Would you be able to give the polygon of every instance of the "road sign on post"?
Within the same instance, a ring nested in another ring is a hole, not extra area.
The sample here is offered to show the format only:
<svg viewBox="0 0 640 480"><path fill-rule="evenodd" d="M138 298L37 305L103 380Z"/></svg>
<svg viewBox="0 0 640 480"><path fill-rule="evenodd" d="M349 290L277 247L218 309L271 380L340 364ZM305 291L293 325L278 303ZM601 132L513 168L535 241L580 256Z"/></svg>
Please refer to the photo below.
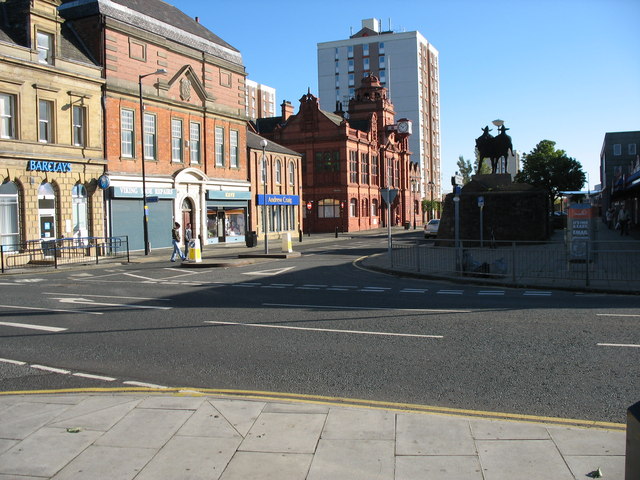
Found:
<svg viewBox="0 0 640 480"><path fill-rule="evenodd" d="M384 188L379 190L383 199L388 206L392 204L396 197L398 193L398 189L392 189Z"/></svg>

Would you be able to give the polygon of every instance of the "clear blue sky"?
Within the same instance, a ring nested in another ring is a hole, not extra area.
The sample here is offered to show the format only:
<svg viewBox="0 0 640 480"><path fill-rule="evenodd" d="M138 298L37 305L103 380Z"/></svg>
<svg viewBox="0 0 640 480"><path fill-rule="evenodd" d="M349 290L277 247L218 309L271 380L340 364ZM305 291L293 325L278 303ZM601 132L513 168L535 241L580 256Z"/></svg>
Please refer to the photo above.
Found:
<svg viewBox="0 0 640 480"><path fill-rule="evenodd" d="M441 158L442 184L446 191L460 155L467 159L474 160L474 139L482 133L480 129L496 118L504 119L516 149L527 154L543 139L556 141L556 146L580 162L588 175L591 188L600 183L599 158L605 132L640 130L640 0L513 0L506 2L471 0L423 0L350 2L329 0L318 2L283 1L267 2L252 0L241 2L202 0L167 0L188 15L200 17L201 23L240 51L250 79L276 88L277 104L290 99L297 112L300 98L309 89L317 95L317 43L347 38L360 29L362 18L380 18L384 29L397 31L418 31L440 52Z"/></svg>

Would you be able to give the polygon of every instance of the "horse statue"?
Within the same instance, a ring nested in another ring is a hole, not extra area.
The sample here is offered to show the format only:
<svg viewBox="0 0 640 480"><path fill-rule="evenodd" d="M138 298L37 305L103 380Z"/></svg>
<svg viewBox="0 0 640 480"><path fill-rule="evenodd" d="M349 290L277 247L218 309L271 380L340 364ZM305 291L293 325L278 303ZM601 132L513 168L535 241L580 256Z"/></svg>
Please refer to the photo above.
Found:
<svg viewBox="0 0 640 480"><path fill-rule="evenodd" d="M494 147L494 151L493 151L495 158L491 158L492 166L492 173L495 173L497 168L497 161L502 158L507 159L510 151L513 156L513 147L511 137L506 134L506 130L510 130L503 126L499 126L500 133L493 139Z"/></svg>
<svg viewBox="0 0 640 480"><path fill-rule="evenodd" d="M513 156L513 149L511 137L506 134L507 127L499 126L500 133L495 137L489 134L490 129L486 125L483 129L483 134L475 140L478 153L478 170L480 172L484 158L490 158L492 169L492 174L496 173L498 169L498 161L502 158L506 159L510 151Z"/></svg>
<svg viewBox="0 0 640 480"><path fill-rule="evenodd" d="M476 145L476 149L478 153L478 172L481 172L482 164L485 158L493 158L494 137L489 133L490 129L486 125L483 129L483 134L475 140Z"/></svg>

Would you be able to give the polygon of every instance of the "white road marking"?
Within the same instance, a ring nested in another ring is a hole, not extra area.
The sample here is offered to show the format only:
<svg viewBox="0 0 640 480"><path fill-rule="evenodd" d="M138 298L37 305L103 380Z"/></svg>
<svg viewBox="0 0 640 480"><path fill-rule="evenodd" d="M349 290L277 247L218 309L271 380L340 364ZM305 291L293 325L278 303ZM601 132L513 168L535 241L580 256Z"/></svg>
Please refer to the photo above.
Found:
<svg viewBox="0 0 640 480"><path fill-rule="evenodd" d="M71 371L62 369L45 366L42 365L32 364L31 367L32 368L45 371L52 372L52 373L65 374L65 375L71 373L69 372Z"/></svg>
<svg viewBox="0 0 640 480"><path fill-rule="evenodd" d="M44 279L39 278L36 278L32 279L18 279L14 281L17 283L36 283L44 281Z"/></svg>
<svg viewBox="0 0 640 480"><path fill-rule="evenodd" d="M261 284L259 283L239 283L241 284L237 284L231 285L234 287L252 287L261 286Z"/></svg>
<svg viewBox="0 0 640 480"><path fill-rule="evenodd" d="M164 389L168 389L168 387L154 384L140 382L132 381L124 381L123 384L141 387L150 388Z"/></svg>
<svg viewBox="0 0 640 480"><path fill-rule="evenodd" d="M74 373L71 375L84 378L100 380L107 381L114 381L117 379L116 378L104 376L95 375L83 373Z"/></svg>
<svg viewBox="0 0 640 480"><path fill-rule="evenodd" d="M409 288L405 288L401 290L400 293L421 293L419 294L425 293L429 290L427 289L421 289Z"/></svg>
<svg viewBox="0 0 640 480"><path fill-rule="evenodd" d="M328 287L328 285L316 284L304 284L303 287L312 288L324 288Z"/></svg>
<svg viewBox="0 0 640 480"><path fill-rule="evenodd" d="M285 272L295 268L293 265L292 267L288 267L258 271L248 272L243 272L242 274L246 275L265 276L274 276Z"/></svg>
<svg viewBox="0 0 640 480"><path fill-rule="evenodd" d="M462 290L440 290L436 293L438 294L443 295L462 295L464 291Z"/></svg>
<svg viewBox="0 0 640 480"><path fill-rule="evenodd" d="M551 296L552 294L552 292L546 291L525 291L523 295L526 296Z"/></svg>
<svg viewBox="0 0 640 480"><path fill-rule="evenodd" d="M132 274L133 273L124 273L123 275L141 279L153 282L161 281L161 280L144 276Z"/></svg>
<svg viewBox="0 0 640 480"><path fill-rule="evenodd" d="M53 327L38 325L27 324L8 322L0 322L0 325L35 330L54 332L59 332L67 330L66 328Z"/></svg>
<svg viewBox="0 0 640 480"><path fill-rule="evenodd" d="M489 290L487 291L480 291L479 290L478 295L483 295L492 296L490 295L497 296L501 296L505 295L505 291Z"/></svg>
<svg viewBox="0 0 640 480"><path fill-rule="evenodd" d="M640 314L596 314L596 316L602 316L621 317L640 317Z"/></svg>
<svg viewBox="0 0 640 480"><path fill-rule="evenodd" d="M244 326L262 328L270 328L292 330L310 331L336 333L356 334L363 335L392 336L402 337L423 338L433 338L440 339L444 337L440 335L403 334L401 333L378 332L350 330L330 329L319 328L301 327L278 325L250 324L234 322L212 321L207 321L204 323L227 325Z"/></svg>
<svg viewBox="0 0 640 480"><path fill-rule="evenodd" d="M640 344L622 344L602 343L597 343L597 346L619 347L636 348L640 348Z"/></svg>
<svg viewBox="0 0 640 480"><path fill-rule="evenodd" d="M101 295L87 294L83 294L82 297L106 298L126 299L141 300L147 300L168 301L172 301L169 299L148 297L139 297L117 296ZM66 293L43 292L44 295L62 295L73 296L78 294Z"/></svg>
<svg viewBox="0 0 640 480"><path fill-rule="evenodd" d="M262 306L271 306L291 308L311 308L324 309L347 310L373 310L396 311L418 312L433 313L471 313L471 310L455 310L433 309L400 308L386 307L361 307L357 306L315 305L290 304L270 303L263 303Z"/></svg>
<svg viewBox="0 0 640 480"><path fill-rule="evenodd" d="M113 303L95 302L92 300L81 297L77 297L61 298L52 297L53 300L57 300L62 303L79 304L86 304L94 306L106 306L121 307L143 309L168 310L172 309L172 307L150 306Z"/></svg>
<svg viewBox="0 0 640 480"><path fill-rule="evenodd" d="M1 358L0 357L0 362L5 363L7 363L17 365L26 365L26 362L19 361Z"/></svg>

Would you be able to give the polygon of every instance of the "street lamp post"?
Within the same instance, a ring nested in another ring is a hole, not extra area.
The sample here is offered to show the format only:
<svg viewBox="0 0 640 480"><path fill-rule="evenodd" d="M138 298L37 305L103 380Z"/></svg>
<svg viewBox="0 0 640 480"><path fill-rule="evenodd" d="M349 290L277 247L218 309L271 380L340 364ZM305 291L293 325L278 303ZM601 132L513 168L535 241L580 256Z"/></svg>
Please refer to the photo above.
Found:
<svg viewBox="0 0 640 480"><path fill-rule="evenodd" d="M267 171L266 162L265 149L268 143L266 139L262 139L260 143L262 148L262 172L264 188L262 216L263 216L264 245L264 253L268 255L268 238L267 215L267 176L268 172Z"/></svg>
<svg viewBox="0 0 640 480"><path fill-rule="evenodd" d="M142 79L152 75L163 75L167 73L166 69L162 68L147 74L139 75L139 101L140 105L141 149L142 181L143 215L144 250L146 256L150 254L150 248L148 226L148 211L146 191L146 176L145 169L144 146L144 108L142 88Z"/></svg>

